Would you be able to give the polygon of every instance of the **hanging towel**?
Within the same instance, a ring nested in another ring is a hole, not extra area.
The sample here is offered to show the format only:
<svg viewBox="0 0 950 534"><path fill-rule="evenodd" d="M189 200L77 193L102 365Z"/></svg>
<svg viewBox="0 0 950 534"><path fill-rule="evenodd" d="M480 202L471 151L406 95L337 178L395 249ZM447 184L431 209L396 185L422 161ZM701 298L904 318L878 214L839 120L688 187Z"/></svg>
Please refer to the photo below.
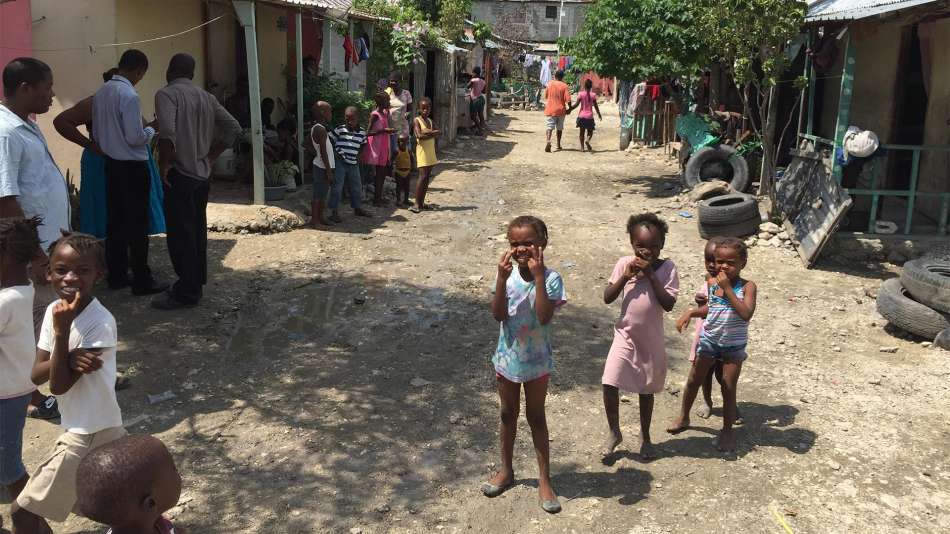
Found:
<svg viewBox="0 0 950 534"><path fill-rule="evenodd" d="M368 44L368 40L364 37L360 37L357 42L357 52L359 57L361 61L367 61L370 57L370 52Z"/></svg>
<svg viewBox="0 0 950 534"><path fill-rule="evenodd" d="M550 61L547 57L541 61L540 82L543 88L547 86L551 79L551 74Z"/></svg>
<svg viewBox="0 0 950 534"><path fill-rule="evenodd" d="M351 61L354 65L358 64L359 60L355 53L354 46L352 40L349 35L343 38L344 58L344 70L349 73Z"/></svg>

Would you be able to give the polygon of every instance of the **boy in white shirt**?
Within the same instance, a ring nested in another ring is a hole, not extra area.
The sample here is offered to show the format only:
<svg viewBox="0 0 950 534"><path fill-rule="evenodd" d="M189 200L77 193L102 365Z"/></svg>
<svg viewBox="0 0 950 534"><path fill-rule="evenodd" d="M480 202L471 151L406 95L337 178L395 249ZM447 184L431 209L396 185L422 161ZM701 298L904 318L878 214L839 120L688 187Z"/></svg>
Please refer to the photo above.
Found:
<svg viewBox="0 0 950 534"><path fill-rule="evenodd" d="M117 336L114 318L99 301L92 296L93 286L105 275L105 259L103 245L91 235L67 233L51 246L48 280L60 299L48 307L43 323L32 373L32 381L37 385L50 381L50 391L58 397L65 432L58 438L51 454L37 469L11 508L15 533L31 534L50 531L45 519L63 522L76 505L76 474L80 461L92 450L126 435L115 393Z"/></svg>
<svg viewBox="0 0 950 534"><path fill-rule="evenodd" d="M30 282L29 264L40 244L37 229L40 219L0 218L0 486L12 497L17 496L27 483L28 476L22 461L22 438L26 415L26 408L36 387L30 379L35 355L33 332L33 307L34 289Z"/></svg>

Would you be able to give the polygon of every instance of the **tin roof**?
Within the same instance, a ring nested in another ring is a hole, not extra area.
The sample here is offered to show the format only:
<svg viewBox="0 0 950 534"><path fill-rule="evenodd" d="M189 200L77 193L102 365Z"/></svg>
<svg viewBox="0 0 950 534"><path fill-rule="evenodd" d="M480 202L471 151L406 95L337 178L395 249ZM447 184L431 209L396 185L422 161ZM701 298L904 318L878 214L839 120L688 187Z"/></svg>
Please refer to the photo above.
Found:
<svg viewBox="0 0 950 534"><path fill-rule="evenodd" d="M939 0L809 0L808 12L805 18L806 22L857 20L909 8L938 3Z"/></svg>

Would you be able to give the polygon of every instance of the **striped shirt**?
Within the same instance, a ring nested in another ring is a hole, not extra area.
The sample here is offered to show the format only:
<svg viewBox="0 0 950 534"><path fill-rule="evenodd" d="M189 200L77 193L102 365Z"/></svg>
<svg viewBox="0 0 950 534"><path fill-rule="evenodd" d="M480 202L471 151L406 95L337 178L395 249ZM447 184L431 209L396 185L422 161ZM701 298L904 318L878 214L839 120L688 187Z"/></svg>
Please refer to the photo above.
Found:
<svg viewBox="0 0 950 534"><path fill-rule="evenodd" d="M358 156L360 151L367 142L367 135L365 131L359 127L355 130L351 130L345 125L341 125L329 132L329 137L333 144L336 152L342 159L345 163L353 165L358 164Z"/></svg>
<svg viewBox="0 0 950 534"><path fill-rule="evenodd" d="M724 350L733 350L745 348L748 341L748 326L749 322L741 318L727 298L714 294L719 290L719 286L714 284L708 288L708 312L703 324L702 339L710 342ZM738 280L733 288L736 297L741 301L744 297L745 281Z"/></svg>

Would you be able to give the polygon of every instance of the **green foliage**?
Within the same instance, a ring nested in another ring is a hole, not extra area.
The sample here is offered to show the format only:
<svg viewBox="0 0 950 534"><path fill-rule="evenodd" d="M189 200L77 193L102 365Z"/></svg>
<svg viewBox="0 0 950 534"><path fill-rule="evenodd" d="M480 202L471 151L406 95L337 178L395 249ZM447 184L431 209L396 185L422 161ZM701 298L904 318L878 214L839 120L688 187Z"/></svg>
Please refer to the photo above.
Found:
<svg viewBox="0 0 950 534"><path fill-rule="evenodd" d="M450 42L458 40L464 35L464 28L465 22L471 9L471 0L439 0L437 3L437 13L433 15L438 22L438 26L444 38Z"/></svg>
<svg viewBox="0 0 950 534"><path fill-rule="evenodd" d="M432 26L430 16L425 13L436 14L441 3L431 0L401 0L392 4L389 0L355 0L354 9L387 19L375 24L370 62L368 67L370 80L388 77L394 66L403 69L422 58L423 49L427 47L440 48L446 43L445 28ZM457 4L465 6L466 13L471 0L448 0L453 5ZM464 26L464 14L458 26L460 32Z"/></svg>
<svg viewBox="0 0 950 534"><path fill-rule="evenodd" d="M288 183L288 179L295 177L299 171L297 165L290 161L282 160L269 165L265 174L265 185L268 187L278 187L283 186Z"/></svg>
<svg viewBox="0 0 950 534"><path fill-rule="evenodd" d="M690 75L707 64L710 55L699 30L701 10L695 5L716 0L599 0L588 9L583 25L575 37L566 43L566 53L575 56L577 65L582 70L592 70L602 75L631 80L654 78L673 78Z"/></svg>
<svg viewBox="0 0 950 534"><path fill-rule="evenodd" d="M362 93L348 90L344 81L338 79L325 74L321 74L315 77L307 77L304 81L303 93L304 107L308 114L314 102L321 100L328 102L333 109L332 124L342 124L345 109L350 106L354 106L359 110L361 121L364 123L373 107L373 102L363 97Z"/></svg>
<svg viewBox="0 0 950 534"><path fill-rule="evenodd" d="M482 44L486 41L491 38L492 34L492 28L487 23L481 22L476 22L473 28L473 36L475 41Z"/></svg>

